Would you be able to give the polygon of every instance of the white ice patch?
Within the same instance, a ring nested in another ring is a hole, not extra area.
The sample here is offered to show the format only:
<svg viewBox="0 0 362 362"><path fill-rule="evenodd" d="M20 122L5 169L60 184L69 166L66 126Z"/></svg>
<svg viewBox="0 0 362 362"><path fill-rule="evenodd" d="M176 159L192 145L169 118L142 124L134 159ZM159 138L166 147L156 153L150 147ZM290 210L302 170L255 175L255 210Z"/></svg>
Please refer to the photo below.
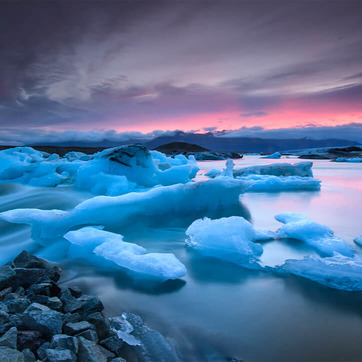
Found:
<svg viewBox="0 0 362 362"><path fill-rule="evenodd" d="M196 250L205 255L214 257L241 265L248 266L257 265L260 256L263 252L262 246L254 241L272 239L276 235L271 232L256 229L247 221L243 217L231 217L212 220L208 218L199 219L193 222L186 231L187 236L186 245Z"/></svg>
<svg viewBox="0 0 362 362"><path fill-rule="evenodd" d="M321 258L309 256L299 260L287 260L283 265L278 268L279 271L293 274L319 283L331 288L349 291L362 291L362 263L360 259L347 257L340 255L336 255L332 257Z"/></svg>
<svg viewBox="0 0 362 362"><path fill-rule="evenodd" d="M163 279L177 279L185 276L186 270L183 264L171 253L147 253L146 249L136 244L123 241L123 236L121 235L105 231L98 228L89 227L85 227L75 231L71 231L64 235L67 240L87 250L93 250L93 253L123 268L152 277Z"/></svg>
<svg viewBox="0 0 362 362"><path fill-rule="evenodd" d="M316 249L317 251L325 256L333 256L335 252L339 253L346 256L353 256L354 252L353 248L338 237L334 236L334 232L327 226L317 223L302 215L297 213L280 213L275 216L275 219L285 225L280 228L277 233L280 238L291 238L300 240Z"/></svg>

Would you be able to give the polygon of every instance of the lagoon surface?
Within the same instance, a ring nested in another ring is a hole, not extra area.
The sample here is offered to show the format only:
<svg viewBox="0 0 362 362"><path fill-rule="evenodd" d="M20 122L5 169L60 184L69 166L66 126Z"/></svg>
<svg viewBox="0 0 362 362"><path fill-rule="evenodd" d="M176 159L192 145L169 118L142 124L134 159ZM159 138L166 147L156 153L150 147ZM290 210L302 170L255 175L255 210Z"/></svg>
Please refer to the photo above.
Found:
<svg viewBox="0 0 362 362"><path fill-rule="evenodd" d="M106 316L115 316L127 311L139 314L150 327L158 330L173 342L183 361L222 361L234 357L247 361L353 361L362 360L362 292L350 292L334 290L305 279L250 270L212 258L208 258L184 247L186 229L195 219L206 216L196 212L189 215L187 220L174 218L171 214L166 220L151 220L147 225L131 224L118 230L111 230L124 235L126 241L134 242L152 251L172 252L187 267L187 276L181 280L171 281L162 284L135 278L122 271L106 271L81 259L67 259L67 248L54 245L43 248L32 241L29 226L12 224L0 220L0 260L1 264L13 258L23 249L49 259L61 262L64 271L63 285L78 285L83 288L85 293L98 295L105 305ZM362 249L352 241L362 233L362 164L331 162L327 160L314 160L313 172L315 177L323 181L321 190L310 192L250 193L241 194L239 207L222 211L213 217L241 215L261 229L275 230L282 225L273 219L275 214L288 211L301 213L315 221L330 226L337 236L354 246L358 256L362 258ZM22 208L58 209L69 210L82 201L94 196L67 186L48 188L36 188L15 184L0 184L0 211ZM301 258L315 251L295 240L287 239L263 243L264 252L260 260L269 265L278 265L290 258ZM236 168L260 164L303 161L295 158L277 160L261 159L257 156L245 156L240 160L235 160ZM204 161L198 163L200 168L196 180L205 178L204 173L213 168L224 168L225 161Z"/></svg>

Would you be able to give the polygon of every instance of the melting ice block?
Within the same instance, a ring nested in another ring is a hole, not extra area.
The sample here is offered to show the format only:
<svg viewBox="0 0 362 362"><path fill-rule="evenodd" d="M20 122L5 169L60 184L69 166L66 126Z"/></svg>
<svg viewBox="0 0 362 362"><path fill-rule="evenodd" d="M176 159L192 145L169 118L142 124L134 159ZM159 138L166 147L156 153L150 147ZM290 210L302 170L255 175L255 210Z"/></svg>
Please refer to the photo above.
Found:
<svg viewBox="0 0 362 362"><path fill-rule="evenodd" d="M279 271L289 273L306 278L324 285L331 288L349 291L362 291L362 263L360 259L347 257L339 254L332 257L321 258L310 256L300 260L287 260L283 265L279 267Z"/></svg>
<svg viewBox="0 0 362 362"><path fill-rule="evenodd" d="M354 242L359 245L362 246L362 235L354 239Z"/></svg>
<svg viewBox="0 0 362 362"><path fill-rule="evenodd" d="M292 164L286 163L264 165L260 165L245 167L243 168L233 169L233 176L236 177L240 176L241 177L252 175L262 175L285 176L287 177L292 176L309 177L313 177L312 167L313 163L309 161ZM213 169L208 172L205 175L211 178L213 178L221 174L223 172L217 169Z"/></svg>
<svg viewBox="0 0 362 362"><path fill-rule="evenodd" d="M132 220L143 220L151 218L167 218L188 215L194 211L214 210L239 204L239 196L245 188L244 182L233 179L216 179L211 180L154 188L144 193L130 193L116 197L100 196L84 201L69 212L54 210L22 209L12 210L0 213L0 219L15 223L24 223L32 225L32 236L34 240L44 245L54 242L55 238L60 238L73 227L91 225L103 225L108 228L127 224Z"/></svg>
<svg viewBox="0 0 362 362"><path fill-rule="evenodd" d="M334 235L333 231L327 226L317 223L302 215L297 213L281 213L274 216L276 220L284 224L278 231L278 236L282 238L291 238L300 240L313 247L319 252L325 256L333 256L335 252L339 253L346 256L353 256L354 252L353 248L342 240Z"/></svg>
<svg viewBox="0 0 362 362"><path fill-rule="evenodd" d="M283 176L261 175L250 175L241 177L240 179L250 184L250 186L244 192L270 192L293 191L316 191L320 190L321 181L317 179L310 177L291 176L287 177Z"/></svg>
<svg viewBox="0 0 362 362"><path fill-rule="evenodd" d="M275 153L265 156L260 157L260 158L269 159L277 159L281 158L282 155L278 152L275 152Z"/></svg>
<svg viewBox="0 0 362 362"><path fill-rule="evenodd" d="M223 218L212 220L208 218L199 219L193 222L186 231L187 236L186 245L195 249L205 255L214 257L246 266L256 265L260 255L264 252L262 246L254 241L272 239L276 235L272 232L255 229L248 221L241 217L232 216L234 217Z"/></svg>
<svg viewBox="0 0 362 362"><path fill-rule="evenodd" d="M68 232L64 237L70 242L89 250L93 250L93 253L112 262L121 267L132 271L138 273L162 279L177 279L185 276L186 270L183 264L171 253L147 253L146 249L136 244L123 241L123 236L121 235L105 231L98 228L87 227L78 230Z"/></svg>

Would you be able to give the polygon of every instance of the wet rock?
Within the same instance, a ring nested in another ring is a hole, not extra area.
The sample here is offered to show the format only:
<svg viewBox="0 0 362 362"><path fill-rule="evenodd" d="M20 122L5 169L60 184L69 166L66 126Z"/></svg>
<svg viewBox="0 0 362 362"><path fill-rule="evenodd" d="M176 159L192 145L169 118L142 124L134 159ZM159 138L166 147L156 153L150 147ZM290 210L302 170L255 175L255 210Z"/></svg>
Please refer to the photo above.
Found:
<svg viewBox="0 0 362 362"><path fill-rule="evenodd" d="M63 305L63 309L64 313L69 313L67 312L73 313L77 311L82 307L82 303L75 298L74 297L69 290L70 289L66 289L65 291L61 293L60 300L62 301Z"/></svg>
<svg viewBox="0 0 362 362"><path fill-rule="evenodd" d="M81 322L73 323L67 323L64 327L64 333L70 335L75 335L89 329L93 329L94 331L95 327L93 325L86 321L79 321Z"/></svg>
<svg viewBox="0 0 362 362"><path fill-rule="evenodd" d="M97 312L95 312L85 317L85 321L86 320L95 326L98 335L101 340L105 339L111 335L109 326L104 318L101 313Z"/></svg>
<svg viewBox="0 0 362 362"><path fill-rule="evenodd" d="M63 323L64 324L70 323L74 323L79 322L81 318L79 314L77 313L67 313L62 315Z"/></svg>
<svg viewBox="0 0 362 362"><path fill-rule="evenodd" d="M46 361L49 362L74 362L78 361L76 356L72 351L64 349L48 349L45 351L46 357Z"/></svg>
<svg viewBox="0 0 362 362"><path fill-rule="evenodd" d="M52 297L50 298L49 298L46 304L49 308L58 311L60 311L63 305L63 304L58 297Z"/></svg>
<svg viewBox="0 0 362 362"><path fill-rule="evenodd" d="M56 311L52 310L46 306L36 303L32 303L27 309L24 313L22 319L27 328L31 330L36 330L43 334L47 335L60 334L62 330L62 320L61 313Z"/></svg>
<svg viewBox="0 0 362 362"><path fill-rule="evenodd" d="M121 357L119 357L112 359L111 362L126 362L126 360Z"/></svg>
<svg viewBox="0 0 362 362"><path fill-rule="evenodd" d="M56 284L52 281L48 282L45 282L31 285L28 289L28 292L34 293L35 294L42 295L50 297L54 297L59 295L61 291L61 288Z"/></svg>
<svg viewBox="0 0 362 362"><path fill-rule="evenodd" d="M30 349L26 349L22 351L24 358L24 362L36 362L36 360L35 356L31 350Z"/></svg>
<svg viewBox="0 0 362 362"><path fill-rule="evenodd" d="M0 346L0 350L1 362L24 362L24 355L20 352L14 349L4 346Z"/></svg>
<svg viewBox="0 0 362 362"><path fill-rule="evenodd" d="M50 344L49 342L45 342L38 348L37 353L37 357L38 355L39 359L44 360L46 357L46 350L49 349L50 349Z"/></svg>
<svg viewBox="0 0 362 362"><path fill-rule="evenodd" d="M14 282L16 273L15 272L9 265L5 265L1 267L0 268L0 290L4 289L5 288L12 287Z"/></svg>
<svg viewBox="0 0 362 362"><path fill-rule="evenodd" d="M6 313L10 312L9 311L7 305L2 302L0 302L0 311L2 311Z"/></svg>
<svg viewBox="0 0 362 362"><path fill-rule="evenodd" d="M11 327L0 339L0 346L5 346L13 349L17 349L17 328L15 327ZM1 354L0 356L1 358Z"/></svg>
<svg viewBox="0 0 362 362"><path fill-rule="evenodd" d="M82 337L86 339L94 342L97 343L99 342L99 339L97 334L96 331L89 329L88 329L76 335L76 337Z"/></svg>
<svg viewBox="0 0 362 362"><path fill-rule="evenodd" d="M88 340L82 337L78 337L79 345L79 351L78 358L80 361L95 362L107 362L107 357L103 354L101 349L100 348L95 342L91 341Z"/></svg>
<svg viewBox="0 0 362 362"><path fill-rule="evenodd" d="M6 296L12 292L12 288L11 287L7 287L9 288L6 288L0 291L0 301L2 301Z"/></svg>
<svg viewBox="0 0 362 362"><path fill-rule="evenodd" d="M17 338L18 349L21 350L25 349L29 349L33 351L36 351L41 345L44 341L41 338L41 333L37 331L28 330L26 331L18 331Z"/></svg>
<svg viewBox="0 0 362 362"><path fill-rule="evenodd" d="M12 270L16 273L14 282L14 286L17 287L21 287L19 286L26 288L30 287L34 283L48 280L47 270L43 269L34 269L20 268L16 268Z"/></svg>
<svg viewBox="0 0 362 362"><path fill-rule="evenodd" d="M4 310L0 310L0 333L2 333L1 330L1 326L5 324L8 320L9 318L9 314Z"/></svg>
<svg viewBox="0 0 362 362"><path fill-rule="evenodd" d="M95 312L101 312L104 308L103 304L97 296L93 296L85 295L80 297L76 300L81 303L81 307L78 312L78 313L82 315L89 314Z"/></svg>
<svg viewBox="0 0 362 362"><path fill-rule="evenodd" d="M98 346L102 354L105 356L107 361L111 361L117 356L114 353L106 349L101 346Z"/></svg>
<svg viewBox="0 0 362 362"><path fill-rule="evenodd" d="M51 346L52 349L66 349L71 351L76 354L78 354L79 346L77 338L63 334L57 334L52 337Z"/></svg>
<svg viewBox="0 0 362 362"><path fill-rule="evenodd" d="M20 296L25 296L25 291L23 287L20 287L16 289L15 292L17 294Z"/></svg>
<svg viewBox="0 0 362 362"><path fill-rule="evenodd" d="M110 351L114 353L118 356L120 355L123 344L123 343L119 338L115 336L112 336L100 342L101 346L102 346Z"/></svg>
<svg viewBox="0 0 362 362"><path fill-rule="evenodd" d="M30 304L29 300L21 297L22 298L18 298L10 300L6 302L5 303L8 308L9 312L13 314L20 313L24 312L29 306Z"/></svg>
<svg viewBox="0 0 362 362"><path fill-rule="evenodd" d="M82 296L82 291L79 287L75 286L68 288L73 297L78 298L81 296Z"/></svg>

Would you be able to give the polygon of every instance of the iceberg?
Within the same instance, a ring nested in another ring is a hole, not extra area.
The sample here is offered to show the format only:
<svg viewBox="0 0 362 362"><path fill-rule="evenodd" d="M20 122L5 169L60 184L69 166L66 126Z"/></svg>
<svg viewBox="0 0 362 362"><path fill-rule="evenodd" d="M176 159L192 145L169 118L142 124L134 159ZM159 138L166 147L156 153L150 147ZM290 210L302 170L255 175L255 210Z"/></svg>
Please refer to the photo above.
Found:
<svg viewBox="0 0 362 362"><path fill-rule="evenodd" d="M362 158L358 157L350 158L339 157L335 159L335 162L343 162L358 163L362 162Z"/></svg>
<svg viewBox="0 0 362 362"><path fill-rule="evenodd" d="M321 182L320 180L309 177L291 176L287 177L283 176L261 175L248 175L250 176L237 177L237 179L240 179L250 184L250 186L244 192L270 192L293 191L316 191L320 190L320 186Z"/></svg>
<svg viewBox="0 0 362 362"><path fill-rule="evenodd" d="M188 247L192 248L205 255L215 257L219 259L229 261L247 267L258 267L259 256L263 253L263 249L261 245L254 242L259 241L273 239L275 235L273 232L255 229L251 224L242 217L232 216L233 217L223 218L212 220L208 218L198 219L191 224L186 231L187 238L185 243Z"/></svg>
<svg viewBox="0 0 362 362"><path fill-rule="evenodd" d="M147 253L146 249L136 244L123 241L123 236L92 227L85 227L78 230L68 232L64 236L68 241L87 250L93 250L94 254L130 271L161 279L177 279L185 276L186 272L185 266L171 253Z"/></svg>
<svg viewBox="0 0 362 362"><path fill-rule="evenodd" d="M283 156L278 152L275 152L275 153L268 155L260 157L260 158L269 159L279 159Z"/></svg>
<svg viewBox="0 0 362 362"><path fill-rule="evenodd" d="M77 188L88 190L96 194L102 194L110 196L116 196L130 192L135 191L137 187L143 188L149 188L158 185L162 185L166 186L179 183L187 183L194 177L199 169L194 158L186 159L184 155L179 155L174 158L168 157L157 151L149 151L145 146L139 144L122 146L105 150L95 155L93 159L87 162L77 170L76 183Z"/></svg>
<svg viewBox="0 0 362 362"><path fill-rule="evenodd" d="M265 165L259 165L253 166L237 169L233 169L233 177L242 177L252 175L264 175L283 176L287 177L291 176L308 177L313 177L312 167L313 163L309 161L305 162L301 162L293 164L285 163ZM211 178L213 178L221 174L223 172L217 169L213 169L208 172L205 175Z"/></svg>
<svg viewBox="0 0 362 362"><path fill-rule="evenodd" d="M0 219L15 223L23 223L32 225L32 238L42 245L46 245L61 237L72 228L77 226L102 225L108 228L126 226L133 222L146 221L152 218L160 219L179 216L184 217L195 211L210 211L239 204L239 196L245 189L244 183L234 179L225 178L160 187L156 187L143 193L130 193L116 197L98 196L82 202L69 212L58 210L21 209L12 210L0 213Z"/></svg>
<svg viewBox="0 0 362 362"><path fill-rule="evenodd" d="M362 263L360 259L343 256L337 253L335 256L322 258L308 256L300 260L291 259L286 261L282 266L278 267L277 270L283 273L290 273L319 283L331 288L349 291L362 291Z"/></svg>
<svg viewBox="0 0 362 362"><path fill-rule="evenodd" d="M332 256L337 253L350 257L354 255L354 251L352 247L339 238L335 236L332 230L327 226L317 223L302 215L297 213L290 213L286 212L275 215L276 220L284 224L277 232L278 237L283 238L291 238L299 240L311 246L324 256Z"/></svg>
<svg viewBox="0 0 362 362"><path fill-rule="evenodd" d="M354 239L354 242L359 245L362 246L362 235Z"/></svg>

